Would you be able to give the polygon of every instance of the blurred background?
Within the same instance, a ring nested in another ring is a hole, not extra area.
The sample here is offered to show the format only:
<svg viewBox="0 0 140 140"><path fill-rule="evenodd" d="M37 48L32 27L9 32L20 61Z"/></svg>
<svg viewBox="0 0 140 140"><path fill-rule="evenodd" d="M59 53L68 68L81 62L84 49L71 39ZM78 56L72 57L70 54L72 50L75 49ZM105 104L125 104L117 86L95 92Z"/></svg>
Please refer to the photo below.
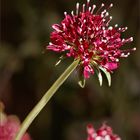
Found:
<svg viewBox="0 0 140 140"><path fill-rule="evenodd" d="M128 26L128 31L124 32L122 37L134 37L134 42L125 46L127 48L137 47L137 51L133 53L126 59L121 60L121 66L112 75L112 86L108 88L107 81L104 76L104 82L102 87L100 87L96 75L93 76L88 80L84 89L80 88L77 83L78 79L75 71L57 92L55 95L32 124L28 130L33 140L86 140L86 125L92 122L97 129L104 121L113 128L115 133L119 135L124 140L136 140L140 139L140 56L140 9L140 4L139 0L93 0L94 4L100 5L103 2L109 5L111 1L114 3L114 7L110 9L110 13L113 17L111 24L113 25L117 23L120 26ZM64 11L70 12L75 9L76 2L84 3L86 0L25 0L1 0L1 32L0 55L0 100L4 102L7 114L16 114L22 122L25 117L39 100L45 92L72 61L72 60L65 59L60 65L56 67L54 66L60 55L50 51L46 51L45 48L48 44L50 40L49 35L52 30L51 25L55 23L59 23L64 17Z"/></svg>

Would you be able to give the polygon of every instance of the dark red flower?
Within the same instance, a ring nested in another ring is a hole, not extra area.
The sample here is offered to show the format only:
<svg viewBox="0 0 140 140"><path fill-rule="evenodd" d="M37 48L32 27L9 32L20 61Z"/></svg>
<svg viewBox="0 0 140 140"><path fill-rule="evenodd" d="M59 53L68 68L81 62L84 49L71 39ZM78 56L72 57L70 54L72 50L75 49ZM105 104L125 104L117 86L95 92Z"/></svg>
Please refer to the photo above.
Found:
<svg viewBox="0 0 140 140"><path fill-rule="evenodd" d="M103 124L103 126L99 129L96 131L92 125L90 123L87 127L87 131L88 135L87 140L120 140L122 139L118 136L114 134L113 135L112 128L106 125L107 124Z"/></svg>
<svg viewBox="0 0 140 140"><path fill-rule="evenodd" d="M126 39L122 39L121 34L123 32L127 30L127 27L118 28L118 27L117 23L114 27L108 25L112 19L112 18L107 11L107 10L113 6L113 4L110 4L110 6L105 8L105 4L101 4L101 6L97 11L96 9L96 5L92 5L90 8L89 1L90 0L87 0L87 4L83 4L82 6L82 10L80 12L79 3L77 3L76 8L76 12L75 14L72 10L71 14L66 14L68 13L64 12L65 17L60 24L55 24L51 27L55 30L51 33L51 41L47 47L48 50L50 50L61 53L62 51L68 57L72 57L75 59L79 58L80 60L80 64L79 64L82 68L83 74L85 78L89 78L90 74L94 74L94 70L97 69L101 69L98 67L101 67L105 69L109 72L111 72L119 67L119 59L122 57L127 57L130 53L130 51L133 51L137 49L135 48L126 50L122 50L121 47L127 43L129 43L133 41L132 37Z"/></svg>

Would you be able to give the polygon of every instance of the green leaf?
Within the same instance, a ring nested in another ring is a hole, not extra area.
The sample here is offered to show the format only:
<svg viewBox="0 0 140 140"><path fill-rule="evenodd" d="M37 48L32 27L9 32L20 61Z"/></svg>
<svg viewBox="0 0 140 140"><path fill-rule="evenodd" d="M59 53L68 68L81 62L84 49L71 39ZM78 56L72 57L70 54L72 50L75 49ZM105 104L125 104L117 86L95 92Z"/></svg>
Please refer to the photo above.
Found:
<svg viewBox="0 0 140 140"><path fill-rule="evenodd" d="M104 68L100 66L99 67L105 74L108 81L108 85L111 86L111 76L109 72Z"/></svg>
<svg viewBox="0 0 140 140"><path fill-rule="evenodd" d="M78 83L81 88L84 88L85 86L86 81L85 78L82 77L79 81Z"/></svg>

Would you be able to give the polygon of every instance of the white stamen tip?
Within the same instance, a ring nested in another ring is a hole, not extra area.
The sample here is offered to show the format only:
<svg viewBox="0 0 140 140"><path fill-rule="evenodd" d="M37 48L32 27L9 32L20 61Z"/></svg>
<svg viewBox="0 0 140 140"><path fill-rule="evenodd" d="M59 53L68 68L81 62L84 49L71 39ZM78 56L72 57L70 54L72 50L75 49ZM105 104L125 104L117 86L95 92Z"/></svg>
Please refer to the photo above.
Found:
<svg viewBox="0 0 140 140"><path fill-rule="evenodd" d="M101 6L104 7L104 3L102 3Z"/></svg>
<svg viewBox="0 0 140 140"><path fill-rule="evenodd" d="M116 62L119 62L119 59L116 59Z"/></svg>
<svg viewBox="0 0 140 140"><path fill-rule="evenodd" d="M101 15L102 19L104 16L102 13Z"/></svg>
<svg viewBox="0 0 140 140"><path fill-rule="evenodd" d="M125 30L129 29L127 28L129 27L125 27Z"/></svg>
<svg viewBox="0 0 140 140"><path fill-rule="evenodd" d="M89 11L91 11L91 7L89 7Z"/></svg>
<svg viewBox="0 0 140 140"><path fill-rule="evenodd" d="M96 5L93 5L92 8L91 13L92 15L96 7Z"/></svg>
<svg viewBox="0 0 140 140"><path fill-rule="evenodd" d="M105 30L105 27L102 27L103 30Z"/></svg>
<svg viewBox="0 0 140 140"><path fill-rule="evenodd" d="M79 3L77 3L76 6L77 10L79 7Z"/></svg>
<svg viewBox="0 0 140 140"><path fill-rule="evenodd" d="M83 13L85 10L85 4L83 4Z"/></svg>
<svg viewBox="0 0 140 140"><path fill-rule="evenodd" d="M115 27L118 27L118 24L115 24Z"/></svg>
<svg viewBox="0 0 140 140"><path fill-rule="evenodd" d="M111 3L109 7L111 7L109 8L113 7L113 3Z"/></svg>
<svg viewBox="0 0 140 140"><path fill-rule="evenodd" d="M134 51L137 49L135 48L131 49Z"/></svg>
<svg viewBox="0 0 140 140"><path fill-rule="evenodd" d="M108 16L109 14L110 13L106 12L105 16Z"/></svg>
<svg viewBox="0 0 140 140"><path fill-rule="evenodd" d="M114 17L110 16L110 20L111 19Z"/></svg>
<svg viewBox="0 0 140 140"><path fill-rule="evenodd" d="M74 11L71 11L71 14L74 15Z"/></svg>
<svg viewBox="0 0 140 140"><path fill-rule="evenodd" d="M79 3L77 3L76 6L76 13L78 16L79 8Z"/></svg>
<svg viewBox="0 0 140 140"><path fill-rule="evenodd" d="M67 15L67 12L64 12L64 15Z"/></svg>
<svg viewBox="0 0 140 140"><path fill-rule="evenodd" d="M130 37L130 41L133 41L133 37Z"/></svg>
<svg viewBox="0 0 140 140"><path fill-rule="evenodd" d="M87 0L87 3L90 3L90 0Z"/></svg>
<svg viewBox="0 0 140 140"><path fill-rule="evenodd" d="M107 29L112 30L114 28L111 26Z"/></svg>

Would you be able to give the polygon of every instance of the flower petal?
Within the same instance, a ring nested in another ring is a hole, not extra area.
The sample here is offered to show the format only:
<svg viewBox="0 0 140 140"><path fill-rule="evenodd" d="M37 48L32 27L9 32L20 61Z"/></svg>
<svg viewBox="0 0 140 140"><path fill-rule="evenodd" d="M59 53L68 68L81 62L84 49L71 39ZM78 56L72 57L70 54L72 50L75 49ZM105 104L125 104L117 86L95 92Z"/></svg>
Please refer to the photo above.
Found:
<svg viewBox="0 0 140 140"><path fill-rule="evenodd" d="M107 70L111 71L117 69L118 67L118 63L116 62L109 62L104 65L104 66Z"/></svg>

